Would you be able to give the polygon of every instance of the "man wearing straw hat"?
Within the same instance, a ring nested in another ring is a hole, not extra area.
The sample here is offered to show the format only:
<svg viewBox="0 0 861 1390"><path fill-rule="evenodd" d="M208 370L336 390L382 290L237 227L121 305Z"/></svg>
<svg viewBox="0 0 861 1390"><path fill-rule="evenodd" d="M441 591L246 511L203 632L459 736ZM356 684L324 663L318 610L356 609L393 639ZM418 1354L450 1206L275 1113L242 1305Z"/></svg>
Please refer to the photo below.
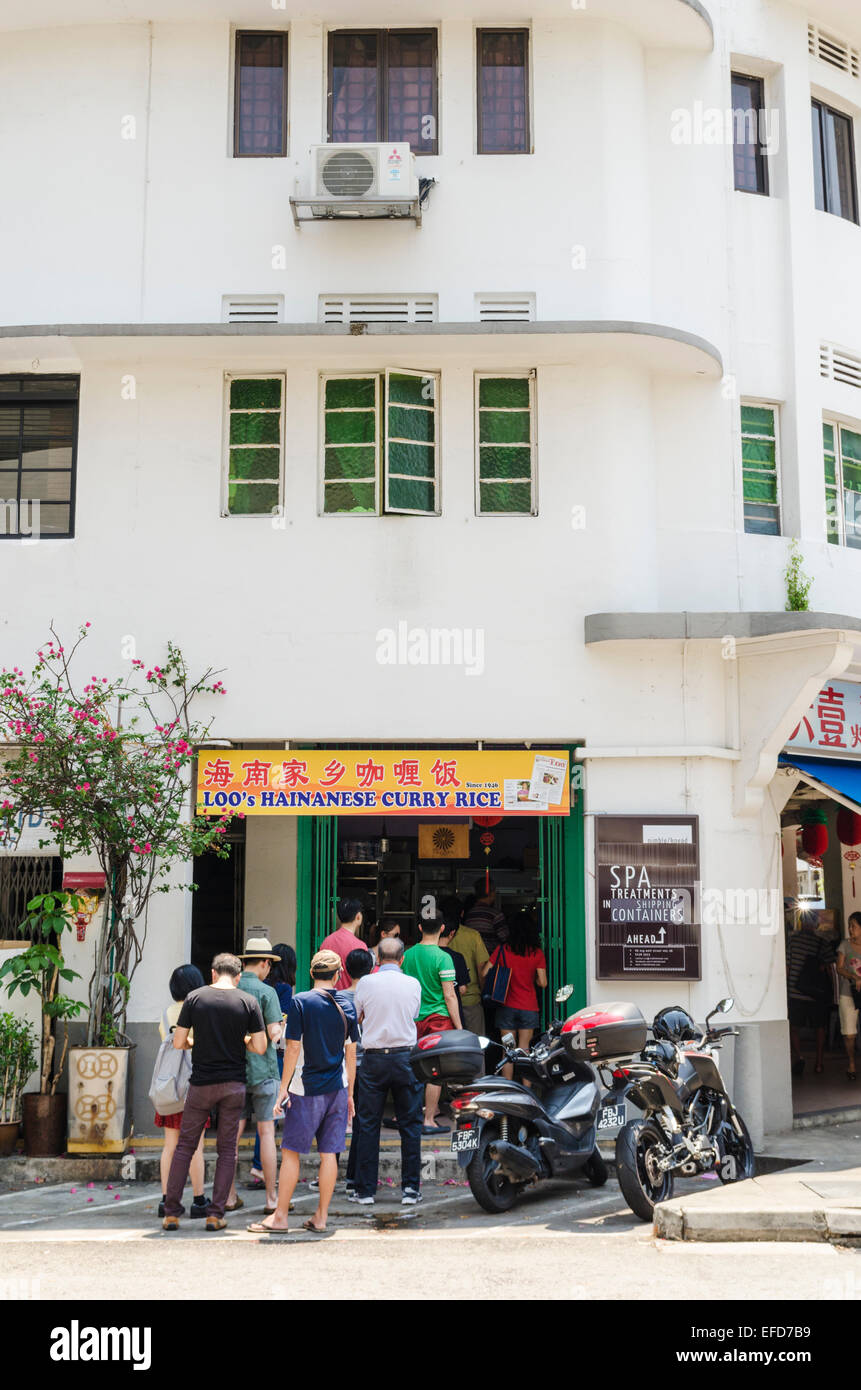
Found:
<svg viewBox="0 0 861 1390"><path fill-rule="evenodd" d="M260 1008L268 1036L268 1044L264 1056L249 1053L246 1060L246 1095L245 1112L239 1128L240 1139L249 1120L255 1120L260 1140L261 1166L264 1177L266 1197L265 1209L267 1215L274 1211L277 1203L277 1154L275 1140L275 1122L273 1112L279 1086L279 1073L275 1048L282 1035L282 1011L276 991L265 983L274 962L279 960L263 927L251 927L244 950L239 956L243 968L238 987L254 998ZM233 1211L245 1205L236 1192L235 1177L226 1211Z"/></svg>

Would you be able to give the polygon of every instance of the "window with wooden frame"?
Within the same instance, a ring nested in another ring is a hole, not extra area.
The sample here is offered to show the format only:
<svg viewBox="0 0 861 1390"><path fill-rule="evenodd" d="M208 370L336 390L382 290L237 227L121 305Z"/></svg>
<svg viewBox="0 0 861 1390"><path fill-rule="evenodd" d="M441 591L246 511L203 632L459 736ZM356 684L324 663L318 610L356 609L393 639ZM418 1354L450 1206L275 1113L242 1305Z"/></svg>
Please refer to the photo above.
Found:
<svg viewBox="0 0 861 1390"><path fill-rule="evenodd" d="M225 455L222 516L270 516L282 503L283 480L285 379L283 374L227 374L225 381Z"/></svg>
<svg viewBox="0 0 861 1390"><path fill-rule="evenodd" d="M762 78L733 72L731 76L734 146L734 190L768 195L768 182L767 154L761 137L764 108L764 82Z"/></svg>
<svg viewBox="0 0 861 1390"><path fill-rule="evenodd" d="M234 90L234 141L233 152L235 157L284 157L287 153L287 98L288 64L287 33L283 32L243 31L236 32Z"/></svg>
<svg viewBox="0 0 861 1390"><path fill-rule="evenodd" d="M818 100L812 100L812 127L815 203L816 208L859 223L853 119L845 113L835 110Z"/></svg>
<svg viewBox="0 0 861 1390"><path fill-rule="evenodd" d="M477 66L477 150L479 154L513 154L530 153L529 90L529 73L528 69L529 29L481 29L477 30L476 46Z"/></svg>
<svg viewBox="0 0 861 1390"><path fill-rule="evenodd" d="M823 424L823 443L826 507L827 542L861 549L861 432L835 421L825 420Z"/></svg>
<svg viewBox="0 0 861 1390"><path fill-rule="evenodd" d="M389 368L384 373L324 375L321 379L321 510L322 514L373 515L388 513L439 515L439 373Z"/></svg>
<svg viewBox="0 0 861 1390"><path fill-rule="evenodd" d="M780 535L779 475L778 468L778 408L774 405L750 401L741 401L741 445L743 482L744 528L747 533Z"/></svg>
<svg viewBox="0 0 861 1390"><path fill-rule="evenodd" d="M74 376L21 375L0 377L0 539L50 539L71 538L74 534L79 378Z"/></svg>
<svg viewBox="0 0 861 1390"><path fill-rule="evenodd" d="M532 515L536 513L535 372L516 374L476 374L475 394L476 486L476 514L481 515Z"/></svg>
<svg viewBox="0 0 861 1390"><path fill-rule="evenodd" d="M401 30L335 30L329 34L328 61L328 139L333 143L407 142L416 154L438 153L438 71L436 30L405 29Z"/></svg>

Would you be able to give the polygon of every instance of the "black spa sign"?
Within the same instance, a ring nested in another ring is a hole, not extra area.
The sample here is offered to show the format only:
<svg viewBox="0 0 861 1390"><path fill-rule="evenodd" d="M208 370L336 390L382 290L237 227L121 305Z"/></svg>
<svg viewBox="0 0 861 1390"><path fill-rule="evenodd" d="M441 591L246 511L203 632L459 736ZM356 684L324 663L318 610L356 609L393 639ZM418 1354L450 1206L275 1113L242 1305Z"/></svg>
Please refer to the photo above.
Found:
<svg viewBox="0 0 861 1390"><path fill-rule="evenodd" d="M596 816L595 821L597 956L598 979L700 979L701 972L698 816Z"/></svg>

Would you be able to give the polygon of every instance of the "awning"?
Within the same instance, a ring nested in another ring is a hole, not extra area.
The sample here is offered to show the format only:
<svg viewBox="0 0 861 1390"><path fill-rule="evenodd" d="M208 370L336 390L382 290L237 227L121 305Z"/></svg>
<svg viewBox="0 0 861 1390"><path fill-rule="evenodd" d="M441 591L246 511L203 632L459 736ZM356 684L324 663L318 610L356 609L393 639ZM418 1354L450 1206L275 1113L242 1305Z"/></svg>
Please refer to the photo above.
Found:
<svg viewBox="0 0 861 1390"><path fill-rule="evenodd" d="M791 767L797 770L805 782L819 792L856 812L861 812L861 762L822 758L813 759L781 754L779 758L779 765Z"/></svg>

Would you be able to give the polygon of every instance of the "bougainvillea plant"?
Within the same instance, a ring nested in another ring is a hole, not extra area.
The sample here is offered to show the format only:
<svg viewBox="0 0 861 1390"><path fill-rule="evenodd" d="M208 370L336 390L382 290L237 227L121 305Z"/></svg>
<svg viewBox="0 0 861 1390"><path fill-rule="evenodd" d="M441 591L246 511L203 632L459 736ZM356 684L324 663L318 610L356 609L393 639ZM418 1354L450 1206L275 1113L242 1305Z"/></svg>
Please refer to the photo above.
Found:
<svg viewBox="0 0 861 1390"><path fill-rule="evenodd" d="M193 680L180 649L169 641L163 665L149 665L135 658L125 676L79 675L89 623L84 623L68 650L52 625L29 676L19 667L0 669L0 839L13 849L24 817L41 812L47 817L52 835L40 844L55 843L59 857L94 856L105 875L107 890L89 995L88 1044L126 1044L125 1023L130 984L145 947L148 907L153 893L191 884L177 884L177 867L210 850L223 859L230 854L225 837L231 817L202 817L195 815L190 793L191 765L196 747L207 740L211 724L195 717L191 708L203 698L226 693L212 667Z"/></svg>

